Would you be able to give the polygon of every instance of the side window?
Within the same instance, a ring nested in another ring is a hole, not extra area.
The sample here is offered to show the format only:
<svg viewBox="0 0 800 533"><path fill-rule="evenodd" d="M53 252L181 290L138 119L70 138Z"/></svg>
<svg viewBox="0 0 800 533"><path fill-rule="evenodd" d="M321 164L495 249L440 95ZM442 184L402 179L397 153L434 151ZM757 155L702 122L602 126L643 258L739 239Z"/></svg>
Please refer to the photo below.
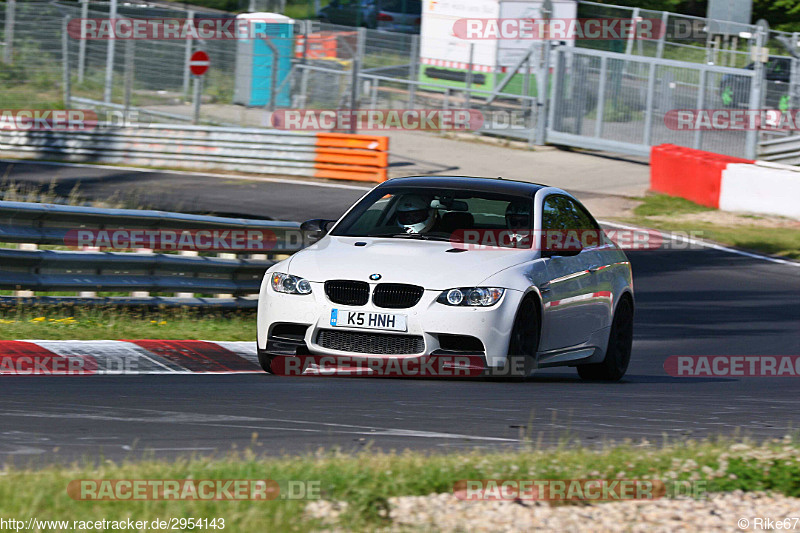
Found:
<svg viewBox="0 0 800 533"><path fill-rule="evenodd" d="M593 218L583 206L568 198L564 198L572 207L576 214L576 218L579 220L580 224L579 228L587 230L600 230L599 226L596 223Z"/></svg>
<svg viewBox="0 0 800 533"><path fill-rule="evenodd" d="M550 195L545 200L543 208L543 225L544 229L564 230L591 228L592 224L588 222L589 218L582 215L577 206L571 199L561 195Z"/></svg>
<svg viewBox="0 0 800 533"><path fill-rule="evenodd" d="M545 200L543 205L542 222L542 226L544 230L551 230L568 229L563 224L563 220L559 215L558 196L550 195Z"/></svg>
<svg viewBox="0 0 800 533"><path fill-rule="evenodd" d="M585 208L570 198L560 195L551 195L546 198L543 207L543 230L556 230L566 232L573 230L578 232L575 236L583 241L585 246L591 246L585 243L602 243L605 239L602 230Z"/></svg>

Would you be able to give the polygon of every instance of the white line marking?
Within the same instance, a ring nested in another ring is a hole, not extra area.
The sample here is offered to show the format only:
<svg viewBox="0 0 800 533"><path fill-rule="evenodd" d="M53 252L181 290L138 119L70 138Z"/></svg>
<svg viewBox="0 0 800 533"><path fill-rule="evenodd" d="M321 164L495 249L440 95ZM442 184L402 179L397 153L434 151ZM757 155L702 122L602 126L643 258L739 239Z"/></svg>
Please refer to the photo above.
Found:
<svg viewBox="0 0 800 533"><path fill-rule="evenodd" d="M681 242L687 243L734 254L779 264L790 265L796 267L800 267L800 262L796 262L788 259L781 259L753 253L731 248L717 244L703 241L680 235L676 235L664 230L654 230L660 232L669 239ZM606 221L598 220L601 225L606 225L623 229L635 230L636 229L652 229Z"/></svg>
<svg viewBox="0 0 800 533"><path fill-rule="evenodd" d="M202 176L220 178L237 179L312 186L316 187L346 189L366 191L372 188L362 186L345 184L307 181L298 179L277 178L234 174L221 174L190 171L172 170L150 169L138 167L133 167L106 165L98 165L77 163L8 159L0 159L0 163L19 164L32 164L81 168L94 168L143 172L192 176Z"/></svg>
<svg viewBox="0 0 800 533"><path fill-rule="evenodd" d="M370 436L385 436L472 440L506 442L519 442L519 439L437 432L399 428L390 428L336 423L274 418L262 418L228 415L211 415L199 413L190 413L144 409L128 409L128 410L160 415L156 418L149 418L142 416L126 416L122 414L98 414L67 412L44 413L40 411L8 410L0 411L0 415L36 418L55 418L150 423L184 424L214 427L284 431L312 433L325 433L352 434ZM321 426L328 429L293 427L288 427L287 424ZM282 425L276 426L262 425L262 424L277 423Z"/></svg>

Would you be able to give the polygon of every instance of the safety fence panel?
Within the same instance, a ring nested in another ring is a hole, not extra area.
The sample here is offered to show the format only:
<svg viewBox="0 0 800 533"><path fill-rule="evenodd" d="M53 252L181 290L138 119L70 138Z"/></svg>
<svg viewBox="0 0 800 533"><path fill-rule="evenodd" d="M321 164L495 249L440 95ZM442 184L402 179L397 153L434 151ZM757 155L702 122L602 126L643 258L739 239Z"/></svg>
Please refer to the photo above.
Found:
<svg viewBox="0 0 800 533"><path fill-rule="evenodd" d="M388 165L388 139L382 136L354 135L337 133L170 125L153 125L140 128L100 128L84 131L30 131L0 130L0 152L17 157L37 158L161 167L196 169L218 169L260 173L375 182L386 181Z"/></svg>
<svg viewBox="0 0 800 533"><path fill-rule="evenodd" d="M668 143L731 155L742 155L753 151L757 132L753 130L698 127L696 120L686 124L677 121L677 111L686 111L696 118L712 110L734 109L739 106L725 99L727 85L736 87L744 99L749 98L754 73L748 70L719 67L560 46L554 53L554 78L552 88L547 142L648 156L652 145Z"/></svg>

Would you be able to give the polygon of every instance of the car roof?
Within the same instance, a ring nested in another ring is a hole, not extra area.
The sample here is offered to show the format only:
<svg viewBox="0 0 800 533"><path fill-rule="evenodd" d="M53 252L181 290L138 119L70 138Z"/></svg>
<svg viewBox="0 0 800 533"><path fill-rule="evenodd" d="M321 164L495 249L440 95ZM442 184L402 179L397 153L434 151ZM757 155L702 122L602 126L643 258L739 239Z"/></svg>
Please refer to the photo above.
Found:
<svg viewBox="0 0 800 533"><path fill-rule="evenodd" d="M520 196L534 196L537 191L548 186L540 184L519 181L502 178L495 178L460 176L413 176L411 177L393 178L381 184L378 188L399 186L421 188L439 188L501 193Z"/></svg>

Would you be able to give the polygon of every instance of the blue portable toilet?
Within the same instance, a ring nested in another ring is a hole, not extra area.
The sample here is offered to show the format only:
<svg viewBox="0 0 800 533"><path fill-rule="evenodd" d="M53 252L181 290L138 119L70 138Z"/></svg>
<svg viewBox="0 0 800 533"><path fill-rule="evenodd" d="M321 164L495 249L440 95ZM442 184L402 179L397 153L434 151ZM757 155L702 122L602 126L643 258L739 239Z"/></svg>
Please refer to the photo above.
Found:
<svg viewBox="0 0 800 533"><path fill-rule="evenodd" d="M288 81L281 87L291 69L291 62L294 51L294 20L283 15L272 13L248 13L237 15L236 20L237 27L244 38L237 39L237 51L235 68L234 103L250 106L267 106L270 102L272 76L277 74L276 85L277 92L275 106L290 106L290 89ZM270 39L277 49L278 53L276 58L265 39ZM240 28L247 28L245 32Z"/></svg>

